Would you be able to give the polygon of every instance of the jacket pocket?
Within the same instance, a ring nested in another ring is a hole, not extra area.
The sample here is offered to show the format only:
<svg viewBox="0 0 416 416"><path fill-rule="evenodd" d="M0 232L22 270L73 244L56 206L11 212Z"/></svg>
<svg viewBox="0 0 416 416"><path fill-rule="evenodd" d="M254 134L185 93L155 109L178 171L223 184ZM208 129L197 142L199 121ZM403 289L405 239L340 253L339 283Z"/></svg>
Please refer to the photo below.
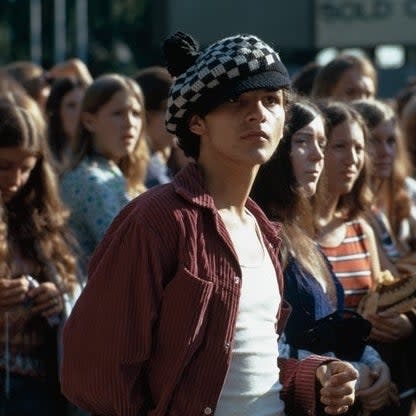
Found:
<svg viewBox="0 0 416 416"><path fill-rule="evenodd" d="M197 277L184 268L180 270L166 287L163 294L159 316L159 324L155 330L153 341L153 352L149 362L148 370L149 384L155 404L158 408L166 406L169 399L187 364L203 339L208 318L208 309L213 290L213 283Z"/></svg>

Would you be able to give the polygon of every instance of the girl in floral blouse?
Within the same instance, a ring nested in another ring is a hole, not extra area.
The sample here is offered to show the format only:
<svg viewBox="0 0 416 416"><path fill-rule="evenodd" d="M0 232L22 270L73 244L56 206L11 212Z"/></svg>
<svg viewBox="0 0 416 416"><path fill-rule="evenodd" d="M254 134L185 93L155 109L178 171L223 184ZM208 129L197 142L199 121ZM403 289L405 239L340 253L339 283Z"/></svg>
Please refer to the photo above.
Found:
<svg viewBox="0 0 416 416"><path fill-rule="evenodd" d="M81 107L81 119L74 147L74 157L71 169L63 175L61 186L62 196L71 210L70 224L77 236L81 251L80 255L85 265L109 225L118 213L132 198L145 190L144 181L148 157L146 144L143 139L145 131L144 100L141 90L132 79L118 74L108 74L98 78L87 88Z"/></svg>

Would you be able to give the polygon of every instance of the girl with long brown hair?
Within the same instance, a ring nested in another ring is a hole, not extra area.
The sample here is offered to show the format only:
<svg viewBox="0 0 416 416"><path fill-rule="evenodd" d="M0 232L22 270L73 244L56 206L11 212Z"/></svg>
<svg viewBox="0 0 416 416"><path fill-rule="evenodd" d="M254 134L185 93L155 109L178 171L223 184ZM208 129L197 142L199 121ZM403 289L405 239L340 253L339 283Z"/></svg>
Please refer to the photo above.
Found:
<svg viewBox="0 0 416 416"><path fill-rule="evenodd" d="M0 400L0 408L6 415L57 415L61 410L61 398L59 391L57 359L60 324L64 322L79 288L76 277L76 262L71 250L66 225L68 214L60 200L56 178L50 163L44 128L40 113L36 114L19 106L18 102L24 103L23 99L13 101L11 97L0 99L0 311L1 345L2 351L0 362L1 385L4 391Z"/></svg>
<svg viewBox="0 0 416 416"><path fill-rule="evenodd" d="M134 197L145 190L144 181L148 158L148 150L144 139L145 133L145 111L143 95L138 85L130 78L116 74L108 74L98 78L87 88L81 105L80 120L73 150L73 160L71 169L64 173L61 182L62 197L71 210L70 224L75 233L81 248L81 260L87 261L113 219L124 206Z"/></svg>

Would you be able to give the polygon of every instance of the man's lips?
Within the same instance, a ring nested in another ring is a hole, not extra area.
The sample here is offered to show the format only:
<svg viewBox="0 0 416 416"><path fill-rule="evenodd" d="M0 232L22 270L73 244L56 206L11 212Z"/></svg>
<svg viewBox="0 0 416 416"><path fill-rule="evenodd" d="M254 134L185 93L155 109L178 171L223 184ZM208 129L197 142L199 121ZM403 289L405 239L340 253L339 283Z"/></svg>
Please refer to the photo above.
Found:
<svg viewBox="0 0 416 416"><path fill-rule="evenodd" d="M241 136L242 139L247 140L259 139L269 140L269 135L265 132L261 130L253 130L245 133Z"/></svg>

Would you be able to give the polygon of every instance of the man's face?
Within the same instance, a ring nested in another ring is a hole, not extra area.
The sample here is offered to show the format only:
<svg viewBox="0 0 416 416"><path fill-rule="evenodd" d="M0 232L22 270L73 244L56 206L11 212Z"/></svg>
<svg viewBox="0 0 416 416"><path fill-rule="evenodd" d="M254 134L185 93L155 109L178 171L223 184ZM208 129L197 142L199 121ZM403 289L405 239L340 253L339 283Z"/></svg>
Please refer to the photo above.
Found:
<svg viewBox="0 0 416 416"><path fill-rule="evenodd" d="M199 162L219 165L252 167L264 163L270 158L277 146L283 134L283 128L285 119L284 102L284 95L282 90L272 91L261 89L247 92L234 99L228 101L219 106L204 117L192 116L190 123L190 130L201 137Z"/></svg>

